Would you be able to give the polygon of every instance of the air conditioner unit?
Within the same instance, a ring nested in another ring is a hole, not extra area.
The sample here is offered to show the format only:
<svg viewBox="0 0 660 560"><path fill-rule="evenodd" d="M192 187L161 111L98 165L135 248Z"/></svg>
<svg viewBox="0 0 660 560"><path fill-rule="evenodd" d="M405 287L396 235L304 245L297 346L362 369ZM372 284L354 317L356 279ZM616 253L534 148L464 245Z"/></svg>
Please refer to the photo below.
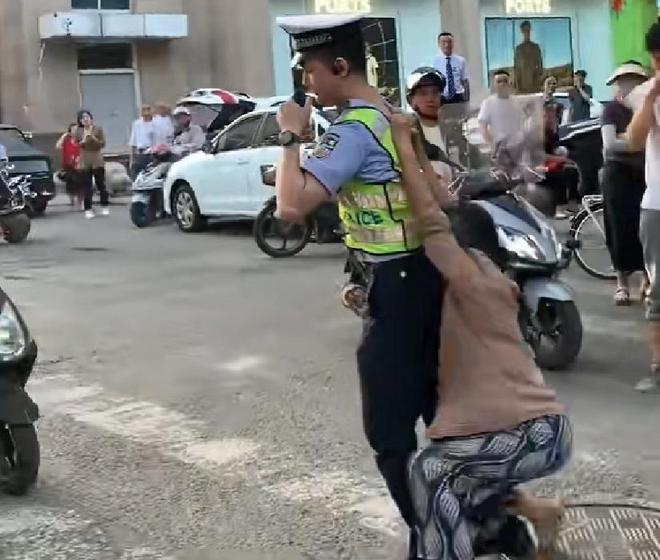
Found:
<svg viewBox="0 0 660 560"><path fill-rule="evenodd" d="M89 13L71 12L59 12L44 14L39 17L39 31L41 39L70 38L100 38L102 34L101 18L98 12L90 11Z"/></svg>

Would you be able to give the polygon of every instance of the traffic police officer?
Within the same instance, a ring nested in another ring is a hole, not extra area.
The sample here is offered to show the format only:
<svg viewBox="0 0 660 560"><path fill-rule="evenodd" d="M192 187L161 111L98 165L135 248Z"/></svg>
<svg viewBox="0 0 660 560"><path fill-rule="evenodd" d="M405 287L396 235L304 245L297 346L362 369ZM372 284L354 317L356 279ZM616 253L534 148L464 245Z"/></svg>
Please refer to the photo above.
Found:
<svg viewBox="0 0 660 560"><path fill-rule="evenodd" d="M342 113L318 142L310 157L302 164L298 144L303 131L310 121L311 101L303 108L292 100L282 106L278 115L284 156L276 172L278 214L285 220L302 223L307 215L335 194L338 198L340 213L346 232L346 244L370 263L373 273L368 302L369 309L357 358L362 398L364 428L369 442L376 454L377 464L405 521L413 527L413 510L406 480L406 466L410 453L417 448L415 425L421 415L428 424L432 420L436 399L439 311L441 300L441 278L423 253L422 240L417 231L400 180L398 157L393 143L388 116L392 109L367 82L365 52L359 16L324 16L278 17L278 24L292 36L297 65L302 68L304 87L317 95L320 106L338 106ZM411 558L417 558L413 543L411 538Z"/></svg>

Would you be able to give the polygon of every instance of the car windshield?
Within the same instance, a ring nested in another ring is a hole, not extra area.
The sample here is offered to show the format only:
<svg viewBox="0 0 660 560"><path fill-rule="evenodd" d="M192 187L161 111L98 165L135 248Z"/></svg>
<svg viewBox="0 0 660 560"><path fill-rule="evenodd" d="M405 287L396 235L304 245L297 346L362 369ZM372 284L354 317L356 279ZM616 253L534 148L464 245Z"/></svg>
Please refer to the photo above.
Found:
<svg viewBox="0 0 660 560"><path fill-rule="evenodd" d="M241 104L206 104L190 103L185 105L191 113L193 123L199 125L204 131L213 131L222 129L247 111Z"/></svg>

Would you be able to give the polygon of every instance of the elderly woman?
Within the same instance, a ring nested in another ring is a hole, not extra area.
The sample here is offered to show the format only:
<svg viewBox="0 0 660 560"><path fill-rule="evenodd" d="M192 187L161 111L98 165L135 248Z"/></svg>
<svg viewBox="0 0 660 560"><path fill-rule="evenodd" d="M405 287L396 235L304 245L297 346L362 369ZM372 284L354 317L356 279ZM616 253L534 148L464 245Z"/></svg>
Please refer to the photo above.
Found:
<svg viewBox="0 0 660 560"><path fill-rule="evenodd" d="M534 498L518 492L517 485L555 473L569 460L572 446L572 427L553 391L547 387L530 349L524 344L518 323L518 288L500 270L506 255L500 248L491 216L477 204L462 204L451 211L451 221L441 209L420 169L423 159L413 146L409 121L402 115L392 116L393 137L401 163L403 184L424 237L425 252L446 281L437 389L442 398L434 420L426 432L432 443L412 457L409 467L409 484L414 506L418 557L427 560L462 560L497 552L520 558L536 557L539 536L544 548L550 547L557 531L561 507L559 502Z"/></svg>
<svg viewBox="0 0 660 560"><path fill-rule="evenodd" d="M604 166L602 182L602 190L605 207L605 225L607 245L611 256L613 266L617 274L617 285L614 296L615 305L624 306L631 304L629 278L634 272L645 271L642 247L639 238L639 228L641 203L645 190L644 153L632 151L625 139L621 138L632 119L633 112L623 104L623 100L634 88L649 78L641 64L631 61L618 67L606 83L614 88L614 99L606 107L601 119L604 150ZM642 287L642 300L647 283L645 272Z"/></svg>

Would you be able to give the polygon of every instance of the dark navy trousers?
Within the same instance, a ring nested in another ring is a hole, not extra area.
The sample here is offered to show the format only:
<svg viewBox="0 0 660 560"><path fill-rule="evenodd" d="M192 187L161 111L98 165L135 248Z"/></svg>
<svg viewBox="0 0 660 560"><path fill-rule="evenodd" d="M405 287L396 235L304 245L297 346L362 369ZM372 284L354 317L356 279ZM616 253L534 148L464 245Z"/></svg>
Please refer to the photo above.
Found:
<svg viewBox="0 0 660 560"><path fill-rule="evenodd" d="M412 527L414 522L413 508L407 484L407 460L417 448L415 426L420 415L428 426L434 418L437 399L439 332L442 298L442 277L421 251L401 258L373 264L369 297L369 313L364 323L363 336L357 355L362 400L364 429L370 445L375 452L377 465L406 523Z"/></svg>

